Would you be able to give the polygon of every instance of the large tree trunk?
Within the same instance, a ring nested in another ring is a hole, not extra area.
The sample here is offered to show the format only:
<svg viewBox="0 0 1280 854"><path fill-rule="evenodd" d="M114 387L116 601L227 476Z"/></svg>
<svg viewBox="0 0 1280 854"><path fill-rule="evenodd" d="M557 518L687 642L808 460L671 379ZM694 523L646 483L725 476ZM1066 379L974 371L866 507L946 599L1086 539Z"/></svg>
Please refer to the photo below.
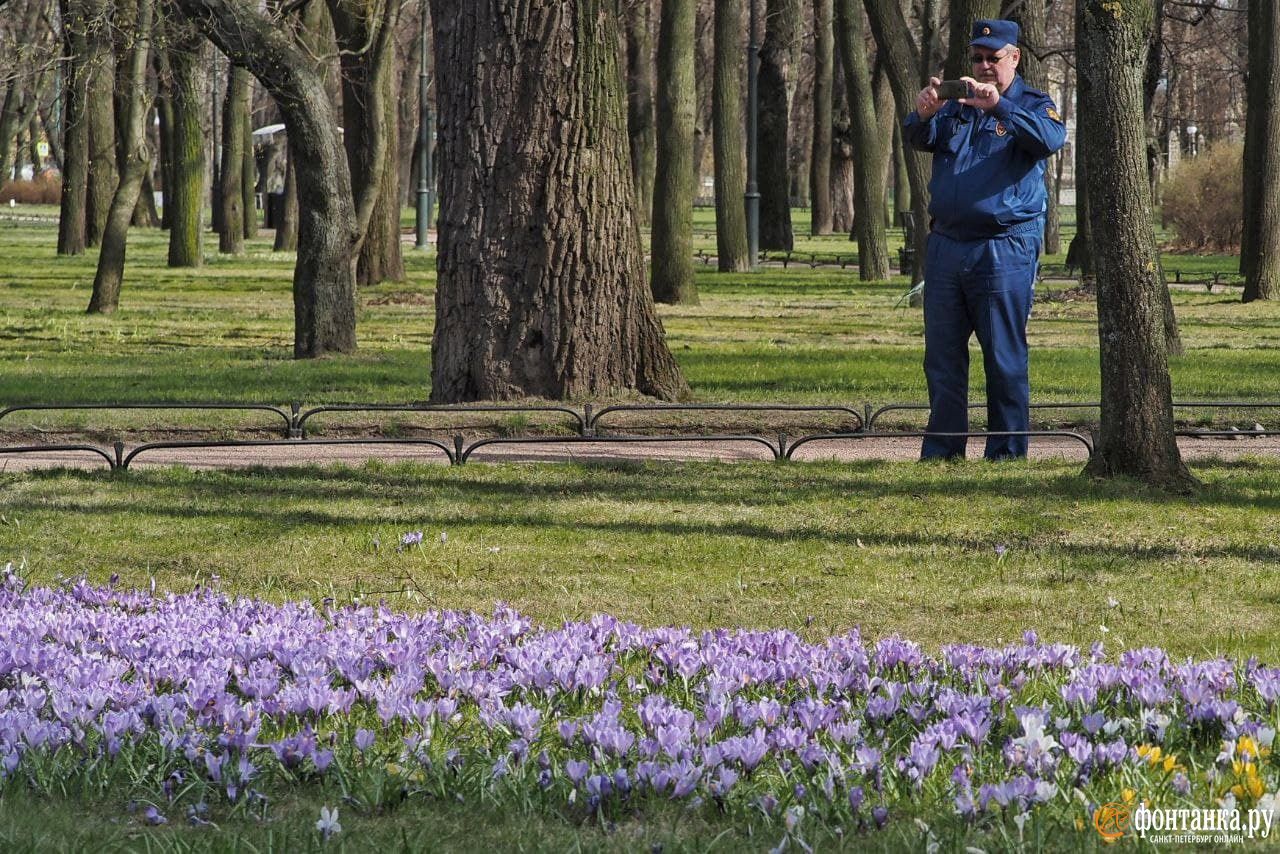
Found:
<svg viewBox="0 0 1280 854"><path fill-rule="evenodd" d="M810 167L811 235L824 235L833 233L831 164L833 132L834 26L833 0L814 0L815 70L813 92L813 128Z"/></svg>
<svg viewBox="0 0 1280 854"><path fill-rule="evenodd" d="M247 67L278 103L288 129L291 167L296 170L299 201L298 253L293 282L295 315L294 358L308 358L336 352L352 352L356 347L354 252L357 236L350 181L345 154L334 129L338 126L321 76L316 73L308 56L297 47L289 33L257 13L257 7L244 0L176 0L184 11L233 63Z"/></svg>
<svg viewBox="0 0 1280 854"><path fill-rule="evenodd" d="M369 285L384 281L404 281L405 274L400 241L400 199L398 170L393 160L399 144L394 68L394 35L400 5L396 2L368 3L357 0L330 0L329 8L340 53L342 69L344 139L357 217L358 249L356 272L357 285Z"/></svg>
<svg viewBox="0 0 1280 854"><path fill-rule="evenodd" d="M221 177L217 202L221 207L219 252L243 255L245 234L244 219L247 214L244 203L243 176L245 128L248 122L250 76L247 70L234 66L229 70L226 95L223 106Z"/></svg>
<svg viewBox="0 0 1280 854"><path fill-rule="evenodd" d="M66 73L64 91L62 183L57 251L59 255L76 255L85 253L85 235L88 151L87 125L84 119L84 107L87 73L83 63L87 53L85 31L88 25L84 0L60 0L63 30L63 45Z"/></svg>
<svg viewBox="0 0 1280 854"><path fill-rule="evenodd" d="M749 270L749 263L744 201L745 188L743 116L741 94L743 90L743 5L741 0L717 0L714 13L713 114L713 141L718 271L723 272L741 272Z"/></svg>
<svg viewBox="0 0 1280 854"><path fill-rule="evenodd" d="M87 31L85 117L88 133L88 162L86 208L86 243L90 248L99 245L119 179L117 164L114 95L115 71L110 18L113 13L106 0L86 0L90 25Z"/></svg>
<svg viewBox="0 0 1280 854"><path fill-rule="evenodd" d="M616 0L534 0L518 5L460 0L434 0L432 7L440 121L441 201L436 324L432 350L432 400L440 403L533 396L557 398L635 391L668 399L684 396L688 390L665 341L644 274L629 161L617 45ZM541 39L511 39L510 33L540 33Z"/></svg>
<svg viewBox="0 0 1280 854"><path fill-rule="evenodd" d="M640 225L647 226L651 223L655 171L656 143L654 119L653 44L651 17L653 6L648 0L622 0L626 47L627 111L630 161L637 203L637 214Z"/></svg>
<svg viewBox="0 0 1280 854"><path fill-rule="evenodd" d="M1245 276L1244 301L1280 298L1280 13L1273 3L1251 2L1248 9L1249 57L1244 165L1244 236L1242 240L1241 271Z"/></svg>
<svg viewBox="0 0 1280 854"><path fill-rule="evenodd" d="M888 279L889 275L888 246L883 214L885 202L886 185L884 165L886 145L877 120L874 95L864 42L863 9L853 0L836 0L835 6L837 39L844 76L855 156L853 161L855 238L858 244L860 278L864 281Z"/></svg>
<svg viewBox="0 0 1280 854"><path fill-rule="evenodd" d="M169 230L168 267L199 267L202 263L203 233L203 212L205 193L205 142L202 124L204 104L202 79L208 72L203 61L205 37L170 15L169 37L170 103L173 123L170 129L171 184L164 189Z"/></svg>
<svg viewBox="0 0 1280 854"><path fill-rule="evenodd" d="M766 0L766 33L759 52L758 91L758 159L757 173L760 196L759 247L764 250L789 251L795 246L790 210L790 183L788 130L790 121L789 86L793 84L792 52L799 25L800 0Z"/></svg>
<svg viewBox="0 0 1280 854"><path fill-rule="evenodd" d="M692 212L695 177L693 144L695 120L694 45L697 0L664 0L658 37L657 74L663 85L658 88L656 133L657 149L651 246L651 286L655 302L671 304L696 304L698 300L694 278L692 244Z"/></svg>
<svg viewBox="0 0 1280 854"><path fill-rule="evenodd" d="M1149 0L1080 0L1077 15L1077 46L1079 85L1089 107L1081 112L1080 134L1084 139L1097 277L1101 378L1101 423L1095 451L1086 471L1095 476L1129 475L1154 486L1186 491L1197 483L1182 461L1175 437L1165 331L1165 284L1154 237L1142 118L1142 60L1153 18Z"/></svg>
<svg viewBox="0 0 1280 854"><path fill-rule="evenodd" d="M126 256L127 236L149 161L146 149L146 119L150 110L150 96L146 79L155 0L136 0L136 7L122 1L117 3L118 18L130 18L133 25L130 33L128 71L121 81L127 84L126 110L121 117L123 126L120 179L110 210L103 237L88 313L110 313L117 310Z"/></svg>
<svg viewBox="0 0 1280 854"><path fill-rule="evenodd" d="M913 110L921 84L918 74L919 52L915 49L901 5L895 0L864 0L871 29L885 66L900 117ZM911 278L914 283L923 280L928 234L929 179L930 159L923 153L906 146L901 146L911 194L911 208L916 223L914 244L915 252ZM895 145L901 136L900 126L895 129Z"/></svg>

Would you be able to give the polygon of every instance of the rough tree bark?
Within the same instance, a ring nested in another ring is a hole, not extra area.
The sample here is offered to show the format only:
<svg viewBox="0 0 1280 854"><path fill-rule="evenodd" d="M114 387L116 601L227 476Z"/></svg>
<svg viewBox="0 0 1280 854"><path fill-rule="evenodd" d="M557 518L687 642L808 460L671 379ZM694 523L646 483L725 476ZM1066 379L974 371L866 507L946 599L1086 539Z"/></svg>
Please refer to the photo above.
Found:
<svg viewBox="0 0 1280 854"><path fill-rule="evenodd" d="M622 9L626 47L627 111L630 161L637 202L638 222L645 227L651 223L656 147L654 118L653 45L651 18L653 6L648 0L623 0Z"/></svg>
<svg viewBox="0 0 1280 854"><path fill-rule="evenodd" d="M651 289L656 302L670 304L696 304L698 300L693 268L692 235L692 211L695 182L694 149L695 111L696 107L694 76L696 0L664 0L660 22L657 56L657 75L662 84L657 90L656 154L651 237Z"/></svg>
<svg viewBox="0 0 1280 854"><path fill-rule="evenodd" d="M744 200L745 186L743 113L741 95L745 88L743 78L743 3L739 0L717 0L714 12L714 58L712 96L713 104L713 143L718 271L723 272L743 272L749 269Z"/></svg>
<svg viewBox="0 0 1280 854"><path fill-rule="evenodd" d="M358 240L356 276L358 286L387 281L404 281L405 275L400 240L400 209L399 172L391 160L399 145L395 94L394 39L399 7L399 0L329 0L328 6L340 52L344 137L356 213Z"/></svg>
<svg viewBox="0 0 1280 854"><path fill-rule="evenodd" d="M1273 3L1250 2L1248 7L1249 65L1246 94L1247 102L1244 165L1244 235L1242 241L1241 271L1245 276L1244 301L1280 299L1280 13Z"/></svg>
<svg viewBox="0 0 1280 854"><path fill-rule="evenodd" d="M1045 0L1022 0L1009 13L1008 17L1020 23L1022 47L1019 71L1029 85L1047 92L1050 84L1048 64L1040 58L1047 52ZM1046 220L1043 248L1045 254L1057 254L1061 247L1060 222L1056 190L1055 169L1046 167L1045 178L1047 199ZM1063 154L1057 154L1050 160L1051 164L1061 158ZM1064 122L1068 109L1063 106ZM1060 106L1063 99L1058 99Z"/></svg>
<svg viewBox="0 0 1280 854"><path fill-rule="evenodd" d="M465 0L432 0L438 90L441 195L436 322L432 351L432 400L439 403L532 396L555 398L637 391L669 400L685 395L688 389L667 347L644 274L630 168L617 43L616 0L532 0L519 4ZM541 39L513 39L510 33L540 33Z"/></svg>
<svg viewBox="0 0 1280 854"><path fill-rule="evenodd" d="M87 76L83 62L86 52L85 28L88 24L83 0L61 0L60 7L63 26L62 36L66 74L63 93L65 100L63 123L63 180L61 194L57 254L62 255L76 255L85 253L85 231L88 154L87 126L84 117L85 82Z"/></svg>
<svg viewBox="0 0 1280 854"><path fill-rule="evenodd" d="M294 358L309 358L336 352L352 352L356 346L354 252L357 235L350 180L345 154L334 129L338 126L322 78L315 71L311 61L282 27L258 14L256 4L243 0L175 0L185 13L233 63L247 67L278 103L288 129L291 167L296 171L299 202L298 252L293 281L295 318Z"/></svg>
<svg viewBox="0 0 1280 854"><path fill-rule="evenodd" d="M249 121L249 72L243 68L232 66L229 71L226 95L223 105L221 178L217 202L221 207L221 229L219 235L219 252L237 255L244 253L245 220L247 214L243 195L244 130Z"/></svg>
<svg viewBox="0 0 1280 854"><path fill-rule="evenodd" d="M864 281L888 279L889 275L888 245L883 215L886 189L885 157L886 141L880 132L864 40L863 9L853 0L835 0L836 30L850 116L854 150L854 237L858 243L860 279Z"/></svg>
<svg viewBox="0 0 1280 854"><path fill-rule="evenodd" d="M168 62L171 75L169 90L172 124L170 131L171 183L165 187L166 218L169 226L168 267L198 267L202 264L205 176L202 80L208 71L203 60L205 37L174 15L170 13L167 30L169 35Z"/></svg>
<svg viewBox="0 0 1280 854"><path fill-rule="evenodd" d="M789 86L794 86L792 56L800 18L800 0L765 0L765 35L759 52L758 89L758 160L757 173L759 193L759 247L764 250L789 251L795 246L790 210L790 183L788 130L790 119Z"/></svg>
<svg viewBox="0 0 1280 854"><path fill-rule="evenodd" d="M149 161L146 149L146 119L150 111L150 94L147 84L147 71L155 0L138 0L131 2L117 1L117 15L130 20L128 73L120 82L127 83L126 111L121 117L123 127L120 179L104 230L88 313L111 313L117 309L126 259L127 236ZM122 7L131 7L121 15Z"/></svg>
<svg viewBox="0 0 1280 854"><path fill-rule="evenodd" d="M110 20L116 12L106 0L86 0L86 12L89 23L86 33L86 82L84 112L88 135L88 159L85 234L87 247L99 246L119 179L117 164L114 96L115 66Z"/></svg>
<svg viewBox="0 0 1280 854"><path fill-rule="evenodd" d="M1101 380L1101 422L1095 450L1085 472L1095 476L1129 475L1156 487L1185 492L1197 483L1181 459L1174 432L1171 385L1165 335L1165 284L1153 233L1150 185L1147 176L1142 108L1142 62L1153 17L1150 0L1080 0L1077 10L1077 45L1079 85L1089 107L1080 111L1080 133L1086 142L1086 177L1090 190L1090 212L1097 277Z"/></svg>
<svg viewBox="0 0 1280 854"><path fill-rule="evenodd" d="M811 208L811 235L830 235L833 230L831 159L833 139L833 88L835 53L834 48L833 0L813 0L814 21L815 69L813 91L813 129L809 176Z"/></svg>
<svg viewBox="0 0 1280 854"><path fill-rule="evenodd" d="M920 55L914 44L900 3L895 0L865 0L865 6L873 35L885 66L900 119L912 110L921 85L918 73ZM928 233L929 177L930 160L927 155L901 145L904 167L910 187L911 207L916 223L914 246L916 250L911 275L913 283L923 280ZM900 145L901 131L900 124L895 129L895 145Z"/></svg>

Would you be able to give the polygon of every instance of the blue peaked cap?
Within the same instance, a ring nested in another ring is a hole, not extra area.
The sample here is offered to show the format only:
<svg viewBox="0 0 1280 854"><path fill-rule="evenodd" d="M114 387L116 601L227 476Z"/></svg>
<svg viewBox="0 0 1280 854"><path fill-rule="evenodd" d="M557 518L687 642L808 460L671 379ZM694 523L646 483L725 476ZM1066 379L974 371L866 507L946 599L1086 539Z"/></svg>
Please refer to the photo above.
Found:
<svg viewBox="0 0 1280 854"><path fill-rule="evenodd" d="M1017 45L1019 40L1020 32L1019 24L1015 21L1000 19L986 19L974 21L970 46L979 46L995 50L999 50L1007 44Z"/></svg>

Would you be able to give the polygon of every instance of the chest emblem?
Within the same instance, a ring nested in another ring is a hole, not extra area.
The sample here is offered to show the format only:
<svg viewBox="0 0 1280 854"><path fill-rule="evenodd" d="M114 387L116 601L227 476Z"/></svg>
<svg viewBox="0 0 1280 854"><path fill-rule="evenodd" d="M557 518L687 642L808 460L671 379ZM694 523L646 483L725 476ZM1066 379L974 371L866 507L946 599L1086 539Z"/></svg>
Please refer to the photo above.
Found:
<svg viewBox="0 0 1280 854"><path fill-rule="evenodd" d="M1002 137L1006 135L1008 131L1003 121L997 121L995 127L995 131L996 135Z"/></svg>

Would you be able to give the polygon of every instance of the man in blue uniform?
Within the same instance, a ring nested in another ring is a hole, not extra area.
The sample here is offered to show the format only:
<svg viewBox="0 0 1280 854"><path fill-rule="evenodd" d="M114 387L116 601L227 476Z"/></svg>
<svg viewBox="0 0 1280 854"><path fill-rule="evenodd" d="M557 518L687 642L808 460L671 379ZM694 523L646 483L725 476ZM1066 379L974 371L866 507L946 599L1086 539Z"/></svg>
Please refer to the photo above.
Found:
<svg viewBox="0 0 1280 854"><path fill-rule="evenodd" d="M970 45L973 76L961 78L969 84L970 97L942 101L935 88L942 82L936 77L917 96L916 109L904 119L905 140L913 147L933 153L930 213L932 226L924 268L925 369L930 401L929 432L960 433L968 431L969 338L976 333L983 353L987 389L988 431L1024 431L1029 429L1029 387L1026 333L1043 234L1046 205L1045 160L1064 145L1065 129L1055 105L1047 95L1026 85L1017 73L1019 24L1005 20L977 20ZM964 458L966 438L935 435L924 438L920 458ZM985 458L995 460L1026 457L1027 437L992 437L986 441Z"/></svg>

